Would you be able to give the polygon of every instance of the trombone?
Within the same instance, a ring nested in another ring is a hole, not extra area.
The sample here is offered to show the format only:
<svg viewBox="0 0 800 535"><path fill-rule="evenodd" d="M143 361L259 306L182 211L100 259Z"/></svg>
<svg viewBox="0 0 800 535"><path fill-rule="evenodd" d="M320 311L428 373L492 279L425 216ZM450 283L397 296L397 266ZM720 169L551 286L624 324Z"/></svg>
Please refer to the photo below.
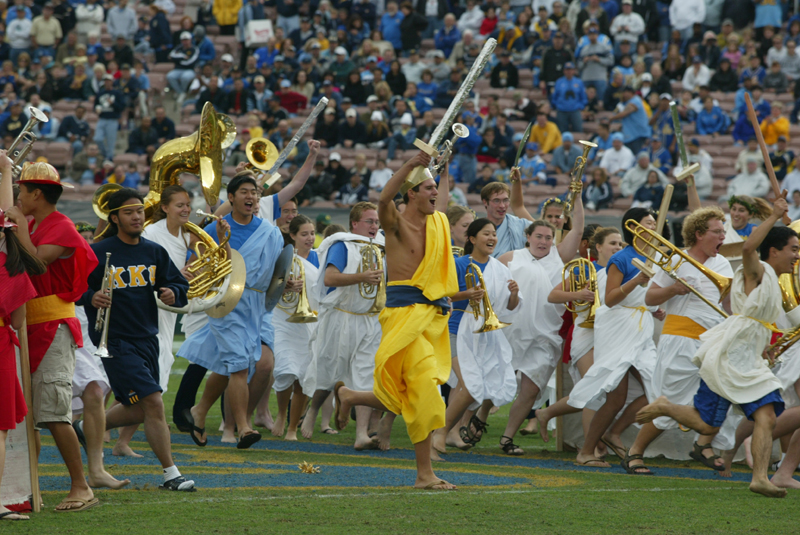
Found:
<svg viewBox="0 0 800 535"><path fill-rule="evenodd" d="M628 220L625 224L626 228L635 235L632 244L636 251L654 265L660 268L675 281L684 285L700 299L726 319L730 316L717 305L704 296L681 277L677 276L677 271L683 263L688 263L709 279L718 289L721 301L728 295L731 289L732 279L718 274L703 265L654 231L646 228L634 220ZM647 244L643 248L637 243L637 239ZM661 252L657 256L655 251Z"/></svg>
<svg viewBox="0 0 800 535"><path fill-rule="evenodd" d="M371 238L368 243L359 240L355 240L356 243L361 243L365 244L360 250L362 260L359 269L359 273L367 271L384 271L382 246L375 244ZM376 285L368 283L359 283L359 290L361 297L367 300L373 300L373 304L367 313L378 313L385 308L386 300L385 276L382 276L381 281Z"/></svg>
<svg viewBox="0 0 800 535"><path fill-rule="evenodd" d="M95 326L95 331L101 332L101 336L100 343L93 355L102 358L112 358L107 349L108 332L110 320L111 308L110 303L108 308L102 308L98 310ZM105 295L106 291L110 301L112 297L114 285L114 275L116 270L113 265L109 266L111 253L107 251L103 278L100 291Z"/></svg>
<svg viewBox="0 0 800 535"><path fill-rule="evenodd" d="M574 301L565 305L567 310L576 314L588 311L587 319L578 325L581 327L591 329L594 325L595 315L597 310L601 305L597 290L597 276L596 269L590 260L580 257L567 263L562 270L562 290L569 292L578 292L588 287L594 294L594 300L591 302L579 300Z"/></svg>
<svg viewBox="0 0 800 535"><path fill-rule="evenodd" d="M472 299L469 302L474 317L477 321L483 315L485 319L480 328L473 333L481 333L502 329L512 324L501 322L494 311L488 295L480 267L472 261L470 256L470 263L467 267L465 281L467 289L472 289L479 285L484 291L482 300ZM483 310L481 313L481 306Z"/></svg>
<svg viewBox="0 0 800 535"><path fill-rule="evenodd" d="M303 285L300 292L287 292L282 295L277 307L287 312L293 310L286 321L289 323L312 323L318 321L318 314L312 310L308 300L307 289L307 282L305 276L305 270L302 260L295 254L292 261L292 265L289 278L295 280L303 280Z"/></svg>

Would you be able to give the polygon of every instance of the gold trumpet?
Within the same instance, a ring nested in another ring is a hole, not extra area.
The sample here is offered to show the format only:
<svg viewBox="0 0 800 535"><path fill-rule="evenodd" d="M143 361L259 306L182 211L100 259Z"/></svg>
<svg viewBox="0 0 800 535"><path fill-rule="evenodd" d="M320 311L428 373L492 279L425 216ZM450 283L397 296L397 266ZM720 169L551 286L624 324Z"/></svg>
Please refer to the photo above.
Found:
<svg viewBox="0 0 800 535"><path fill-rule="evenodd" d="M467 268L465 279L467 289L473 289L478 284L484 291L481 301L473 300L469 301L475 319L478 320L481 315L485 318L484 322L480 328L473 333L481 333L502 329L512 324L501 322L494 311L488 295L480 267L471 261ZM481 306L483 310L481 313Z"/></svg>
<svg viewBox="0 0 800 535"><path fill-rule="evenodd" d="M593 148L597 148L598 145L588 141L580 140L579 143L583 145L583 151L582 155L576 158L573 168L570 174L571 178L568 194L562 210L562 218L567 218L571 216L576 198L581 193L582 187L582 179L588 159L588 154Z"/></svg>
<svg viewBox="0 0 800 535"><path fill-rule="evenodd" d="M595 267L590 260L580 257L567 263L562 270L562 290L569 292L577 292L587 288L594 292L594 300L590 302L578 300L566 304L567 310L576 314L588 311L587 319L578 325L581 327L591 329L594 325L595 315L597 310L601 305L597 290L597 276Z"/></svg>
<svg viewBox="0 0 800 535"><path fill-rule="evenodd" d="M361 249L362 262L359 268L359 273L366 271L384 271L382 246L375 244L371 238L368 243L356 239L356 243L366 244ZM382 276L381 280L377 285L366 283L359 283L359 289L361 297L368 300L373 300L373 304L367 313L379 313L385 306L386 300L385 277Z"/></svg>
<svg viewBox="0 0 800 535"><path fill-rule="evenodd" d="M94 354L96 356L102 358L111 358L107 348L108 333L110 320L111 308L110 303L108 308L102 308L98 310L95 326L95 330L101 332L101 337L100 342ZM110 262L111 253L107 251L103 278L100 291L104 294L107 294L111 301L114 285L114 276L116 269Z"/></svg>
<svg viewBox="0 0 800 535"><path fill-rule="evenodd" d="M283 294L277 306L288 313L293 310L286 322L291 323L312 323L318 321L318 314L312 310L308 300L307 289L307 283L305 277L305 270L302 260L295 254L293 258L292 265L289 278L293 280L303 280L303 285L300 292L287 292Z"/></svg>
<svg viewBox="0 0 800 535"><path fill-rule="evenodd" d="M687 262L709 279L718 289L721 301L727 296L731 289L732 279L718 274L692 258L686 253L658 234L653 230L648 229L633 220L629 220L624 224L628 230L633 233L634 237L632 245L639 254L643 256L654 265L659 267L674 280L682 284L704 302L725 318L729 315L718 306L700 293L681 277L677 275L678 268ZM646 247L641 247L636 240L646 243ZM654 251L659 251L661 255L656 255Z"/></svg>

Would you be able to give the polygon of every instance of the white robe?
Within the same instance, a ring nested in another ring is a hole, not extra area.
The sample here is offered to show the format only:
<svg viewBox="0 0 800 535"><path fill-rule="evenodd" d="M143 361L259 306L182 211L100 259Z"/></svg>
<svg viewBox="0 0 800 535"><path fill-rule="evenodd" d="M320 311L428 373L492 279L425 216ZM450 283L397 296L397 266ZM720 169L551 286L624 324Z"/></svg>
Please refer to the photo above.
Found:
<svg viewBox="0 0 800 535"><path fill-rule="evenodd" d="M734 314L720 324L701 335L702 344L692 361L700 368L700 375L711 390L734 404L753 402L782 387L780 383L761 356L771 337L771 331L757 320L771 325L780 317L782 310L782 298L777 275L769 264L761 262L764 271L761 282L749 295L745 295L743 265L735 273L731 294L731 307Z"/></svg>
<svg viewBox="0 0 800 535"><path fill-rule="evenodd" d="M689 337L662 333L659 339L656 364L653 374L652 388L653 398L665 396L673 403L680 405L692 405L694 396L700 385L699 369L691 362L702 342ZM722 322L724 318L692 293L685 295L672 297L663 306L667 314L687 317L707 330ZM718 305L720 293L710 279L688 263L683 263L676 273L711 301ZM720 254L707 260L703 266L724 277L732 277L733 273L728 260ZM724 426L725 432L719 433L712 443L714 447L725 450L733 447L735 428L732 421ZM664 288L678 284L661 269L657 269L652 283ZM667 417L659 417L653 423L659 430L678 429L678 423ZM734 420L738 425L738 418L729 416L728 420Z"/></svg>
<svg viewBox="0 0 800 535"><path fill-rule="evenodd" d="M483 323L485 317L481 316L476 320L470 308L462 314L457 337L457 354L464 386L475 401L470 407L471 411L477 409L483 400L491 400L494 406L501 406L511 402L515 396L517 387L512 358L512 349L504 333L512 327L483 333L475 333ZM513 310L507 310L511 294L508 288L508 282L512 277L509 269L499 261L490 257L483 274L485 287L495 313L502 322L510 323L521 309L522 295L518 296L520 301Z"/></svg>
<svg viewBox="0 0 800 535"><path fill-rule="evenodd" d="M337 381L344 381L348 387L357 390L372 391L375 362L374 358L381 341L381 329L377 313L367 314L374 302L361 297L358 285L339 287L328 293L324 281L328 252L331 246L341 241L346 244L348 255L347 266L342 273L355 275L361 266L361 245L353 241L369 241L366 237L349 233L337 233L325 239L317 250L320 263L319 273L313 290L319 303L319 319L316 330L312 337L312 362L302 383L303 391L332 390ZM375 244L384 245L383 236L379 234L374 240Z"/></svg>
<svg viewBox="0 0 800 535"><path fill-rule="evenodd" d="M174 362L173 343L175 326L178 315L167 310L159 309L158 315L159 367L159 382L164 394L167 390L171 368ZM174 265L180 270L185 267L189 244L188 238L180 227L178 236L174 236L168 231L166 218L146 227L143 233L144 237L160 245L166 249Z"/></svg>
<svg viewBox="0 0 800 535"><path fill-rule="evenodd" d="M513 350L513 367L533 381L539 389L541 397L560 357L563 340L558 333L562 323L562 316L565 310L565 305L548 303L547 298L551 290L562 278L561 274L564 264L554 244L547 256L537 261L527 248L514 251L512 259L508 266L512 277L518 284L521 292L526 296L519 314L514 324L503 331Z"/></svg>
<svg viewBox="0 0 800 535"><path fill-rule="evenodd" d="M589 352L594 346L594 329L581 327L580 324L586 321L588 314L588 309L576 315L574 321L574 325L570 350L571 363L570 372L572 375L574 369L577 374L575 364ZM599 297L600 305L604 304L607 275L605 268L602 268L597 271L597 292ZM581 376L578 374L577 378L572 377L576 383Z"/></svg>
<svg viewBox="0 0 800 535"><path fill-rule="evenodd" d="M798 342L781 355L780 360L780 364L772 369L782 386L781 395L787 408L795 407L800 405L800 399L795 388L795 384L800 380L800 342ZM786 331L796 326L790 324L785 313L783 313L777 323L779 328Z"/></svg>
<svg viewBox="0 0 800 535"><path fill-rule="evenodd" d="M655 311L657 307L648 308L644 306L645 287L637 286L634 290L627 294L622 302L610 308L604 304L596 313L595 326L594 363L587 373L575 386L570 394L569 405L581 409L586 408L597 409L605 403L606 394L614 390L632 366L641 374L645 394L649 394L656 357L656 349L653 341L654 321L651 311Z"/></svg>
<svg viewBox="0 0 800 535"><path fill-rule="evenodd" d="M273 314L272 321L275 332L274 365L274 391L280 392L291 388L295 380L303 380L312 361L311 342L312 335L316 328L318 323L290 323L286 321L295 310L285 310L277 306ZM311 310L318 310L318 302L314 294L312 282L317 280L319 269L302 257L298 257L303 263L305 272L306 290ZM304 393L309 396L313 395L313 390Z"/></svg>
<svg viewBox="0 0 800 535"><path fill-rule="evenodd" d="M731 219L728 214L724 223L725 237L724 244L744 242L745 238L738 234L732 226Z"/></svg>
<svg viewBox="0 0 800 535"><path fill-rule="evenodd" d="M75 350L76 362L72 382L72 412L77 414L83 412L83 402L81 398L86 387L92 382L98 382L103 390L104 396L112 390L100 358L93 355L96 349L89 336L89 325L83 306L75 306L75 314L81 325L82 335L84 343L83 347Z"/></svg>

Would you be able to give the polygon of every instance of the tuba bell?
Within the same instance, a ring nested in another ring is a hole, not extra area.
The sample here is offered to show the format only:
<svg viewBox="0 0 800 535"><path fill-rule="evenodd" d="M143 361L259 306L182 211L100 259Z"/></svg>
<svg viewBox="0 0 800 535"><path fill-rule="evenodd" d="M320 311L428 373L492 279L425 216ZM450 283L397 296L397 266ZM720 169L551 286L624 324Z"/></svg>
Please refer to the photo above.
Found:
<svg viewBox="0 0 800 535"><path fill-rule="evenodd" d="M12 162L12 176L16 179L20 178L23 163L27 160L28 155L32 149L34 142L39 139L33 132L34 128L40 123L50 122L48 118L42 111L30 105L28 109L30 113L30 117L20 133L8 148L7 153ZM24 146L20 147L23 142L28 142Z"/></svg>
<svg viewBox="0 0 800 535"><path fill-rule="evenodd" d="M467 289L471 289L478 285L485 290L481 301L475 300L470 300L470 305L472 309L474 317L477 321L482 315L485 319L481 327L473 333L479 333L488 332L501 329L511 325L500 321L494 311L487 292L481 270L479 266L471 261L467 268L465 279Z"/></svg>
<svg viewBox="0 0 800 535"><path fill-rule="evenodd" d="M295 254L292 261L292 266L290 272L290 279L303 281L303 286L300 292L288 292L284 293L277 307L291 315L285 320L289 323L313 323L318 321L318 314L312 310L308 300L307 285L304 266L302 260Z"/></svg>
<svg viewBox="0 0 800 535"><path fill-rule="evenodd" d="M359 273L366 271L384 271L383 256L383 251L381 246L374 244L371 238L368 243L356 239L356 243L361 243L366 244L360 249L362 261L359 267ZM367 300L373 300L373 304L367 313L379 313L385 307L386 301L385 276L377 285L365 283L359 283L359 290L361 297Z"/></svg>
<svg viewBox="0 0 800 535"><path fill-rule="evenodd" d="M596 311L600 306L600 302L597 287L597 276L595 267L592 262L585 258L576 258L566 264L562 270L562 290L569 292L576 292L587 288L594 292L594 300L590 302L577 300L566 305L567 310L576 314L588 311L587 319L578 326L589 329L593 328Z"/></svg>

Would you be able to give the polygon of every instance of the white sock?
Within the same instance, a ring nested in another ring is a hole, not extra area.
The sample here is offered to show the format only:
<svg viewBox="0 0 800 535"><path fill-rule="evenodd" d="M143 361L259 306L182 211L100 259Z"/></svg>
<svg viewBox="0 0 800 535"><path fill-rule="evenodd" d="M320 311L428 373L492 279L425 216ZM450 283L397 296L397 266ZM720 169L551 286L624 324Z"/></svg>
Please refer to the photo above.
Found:
<svg viewBox="0 0 800 535"><path fill-rule="evenodd" d="M165 468L164 467L163 472L164 482L166 482L181 476L180 472L175 465Z"/></svg>

